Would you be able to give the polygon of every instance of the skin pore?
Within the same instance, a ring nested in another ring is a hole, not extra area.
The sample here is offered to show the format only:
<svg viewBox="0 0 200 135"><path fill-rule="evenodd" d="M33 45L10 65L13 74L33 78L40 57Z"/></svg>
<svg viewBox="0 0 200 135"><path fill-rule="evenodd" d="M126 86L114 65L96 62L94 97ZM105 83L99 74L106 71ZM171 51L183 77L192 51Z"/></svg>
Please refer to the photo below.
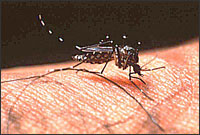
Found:
<svg viewBox="0 0 200 135"><path fill-rule="evenodd" d="M132 134L137 133L199 133L199 39L175 47L161 50L154 50L150 52L139 53L140 60L139 63L142 66L157 55L157 58L145 67L151 69L156 67L165 66L166 68L153 71L141 72L145 76L141 78L148 84L146 85L135 79L131 79L155 101L148 100L136 87L134 87L128 79L128 69L124 70L120 69L111 61L106 68L103 75L118 84L124 88L137 99L162 127L166 131L163 132L156 126L152 122L144 111L134 100L115 85L98 76L89 73L70 71L57 72L48 76L39 79L28 85L32 80L23 80L1 84L1 133L74 133L128 133ZM2 70L1 77L2 81L36 75L45 74L47 69L61 68L75 65L78 62L73 63L31 67ZM100 71L104 65L85 63L76 68L84 68L93 71ZM12 106L12 111L9 110Z"/></svg>

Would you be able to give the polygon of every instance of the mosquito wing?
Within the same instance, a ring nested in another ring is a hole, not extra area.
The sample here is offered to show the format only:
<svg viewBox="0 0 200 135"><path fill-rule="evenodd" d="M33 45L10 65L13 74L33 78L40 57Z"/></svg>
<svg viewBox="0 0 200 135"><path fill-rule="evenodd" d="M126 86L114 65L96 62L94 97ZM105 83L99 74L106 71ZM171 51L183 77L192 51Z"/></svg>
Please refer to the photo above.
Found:
<svg viewBox="0 0 200 135"><path fill-rule="evenodd" d="M111 41L107 41L102 43L101 43L88 46L82 47L76 46L77 49L83 52L112 52L113 50L112 46L101 46L103 45L110 44L113 42Z"/></svg>
<svg viewBox="0 0 200 135"><path fill-rule="evenodd" d="M83 52L112 52L113 50L113 48L111 47L95 47L97 48L93 47L95 48L91 47L93 48L78 49L81 50ZM76 48L81 48L77 46L76 46Z"/></svg>

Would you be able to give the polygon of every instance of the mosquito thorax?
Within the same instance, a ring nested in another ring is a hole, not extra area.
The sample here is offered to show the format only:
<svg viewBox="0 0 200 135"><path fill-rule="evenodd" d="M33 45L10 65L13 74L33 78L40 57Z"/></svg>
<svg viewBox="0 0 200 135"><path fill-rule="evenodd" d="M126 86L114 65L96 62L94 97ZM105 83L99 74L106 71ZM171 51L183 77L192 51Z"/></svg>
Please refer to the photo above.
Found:
<svg viewBox="0 0 200 135"><path fill-rule="evenodd" d="M136 49L127 45L126 45L120 49L120 52L122 56L125 56L122 58L127 59L125 58L129 57L128 62L128 63L130 66L132 62L132 65L134 63L138 63L139 59L138 54L138 49Z"/></svg>

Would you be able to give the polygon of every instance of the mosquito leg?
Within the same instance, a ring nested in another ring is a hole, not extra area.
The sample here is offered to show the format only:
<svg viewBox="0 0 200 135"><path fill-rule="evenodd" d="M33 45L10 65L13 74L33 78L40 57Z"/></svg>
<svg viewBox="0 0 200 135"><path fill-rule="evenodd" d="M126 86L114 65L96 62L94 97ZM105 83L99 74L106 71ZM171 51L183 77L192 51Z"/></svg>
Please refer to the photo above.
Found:
<svg viewBox="0 0 200 135"><path fill-rule="evenodd" d="M139 90L144 94L142 95L144 95L149 99L153 101L155 100L150 97L141 89L131 80L130 80L133 85Z"/></svg>
<svg viewBox="0 0 200 135"><path fill-rule="evenodd" d="M1 81L1 83L3 83L15 81L28 79L36 78L38 76L30 76L32 77L28 77L16 79L11 80Z"/></svg>
<svg viewBox="0 0 200 135"><path fill-rule="evenodd" d="M131 78L134 78L139 80L144 84L146 85L146 81L145 83L141 78L137 77L131 76Z"/></svg>
<svg viewBox="0 0 200 135"><path fill-rule="evenodd" d="M108 60L104 66L101 72L99 73L102 74L103 74L103 72L105 69L112 56L113 52L110 54L110 58L109 56Z"/></svg>
<svg viewBox="0 0 200 135"><path fill-rule="evenodd" d="M100 73L101 74L103 74L103 72L105 69L109 61L107 61Z"/></svg>
<svg viewBox="0 0 200 135"><path fill-rule="evenodd" d="M121 56L119 52L119 48L118 45L113 45L112 48L113 46L114 57L116 66L117 64L120 69L122 65L121 60Z"/></svg>
<svg viewBox="0 0 200 135"><path fill-rule="evenodd" d="M96 72L90 71L94 73L98 73L102 74L105 68L109 61L107 62L106 63L103 68L101 72ZM71 67L74 68L78 66L83 63L85 62L83 61L81 61L81 62ZM78 70L75 72L78 73L80 71ZM87 69L82 69L85 70ZM61 70L63 70L62 68Z"/></svg>
<svg viewBox="0 0 200 135"><path fill-rule="evenodd" d="M85 62L83 61L81 61L81 62L71 67L74 68L82 64L83 63Z"/></svg>
<svg viewBox="0 0 200 135"><path fill-rule="evenodd" d="M117 45L115 46L118 58L118 63L120 69L122 65L121 64L121 56L119 52L119 47Z"/></svg>
<svg viewBox="0 0 200 135"><path fill-rule="evenodd" d="M142 95L144 95L151 100L154 100L150 97L141 89L131 80L131 78L135 78L130 75L135 73L131 73L131 66L129 66L129 79L134 86L144 94ZM136 79L138 79L144 83L145 85L146 83L141 79L136 77Z"/></svg>
<svg viewBox="0 0 200 135"><path fill-rule="evenodd" d="M46 73L42 75L39 75L28 77L16 79L3 81L1 83L11 82L21 80L31 79L34 78L38 79L46 76L47 75L60 71L62 71L62 69L53 69L53 70ZM79 64L80 66L80 63ZM78 64L77 63L77 65L78 65ZM76 66L76 65L75 64L75 66Z"/></svg>
<svg viewBox="0 0 200 135"><path fill-rule="evenodd" d="M21 80L23 80L35 78L40 78L45 76L49 74L51 74L55 72L62 71L62 69L52 69L54 70L46 73L46 74L34 76L22 78L16 79L11 80L1 81L1 83L11 82ZM74 68L78 66L84 62L85 61L81 61L81 62L71 67Z"/></svg>

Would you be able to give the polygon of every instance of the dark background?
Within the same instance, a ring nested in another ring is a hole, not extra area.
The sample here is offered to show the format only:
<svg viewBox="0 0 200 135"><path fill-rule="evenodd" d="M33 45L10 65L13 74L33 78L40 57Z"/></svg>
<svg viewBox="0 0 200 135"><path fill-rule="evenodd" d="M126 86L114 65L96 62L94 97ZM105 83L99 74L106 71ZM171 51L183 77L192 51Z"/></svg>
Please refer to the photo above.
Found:
<svg viewBox="0 0 200 135"><path fill-rule="evenodd" d="M128 41L129 45L134 47L137 41L141 41L142 45L140 50L153 49L153 48L168 47L198 37L199 24L198 19L198 1L194 2L136 2L131 2L2 2L2 23L1 27L2 37L2 68L6 68L18 66L41 64L58 62L62 62L70 60L72 55L79 53L74 46L78 44L82 46L98 43L108 33L113 41L118 44L122 43L122 35L124 34L128 35ZM38 14L42 14L47 27L42 27L38 19ZM64 42L58 42L58 36L64 37ZM48 34L47 29L53 30L53 35Z"/></svg>

